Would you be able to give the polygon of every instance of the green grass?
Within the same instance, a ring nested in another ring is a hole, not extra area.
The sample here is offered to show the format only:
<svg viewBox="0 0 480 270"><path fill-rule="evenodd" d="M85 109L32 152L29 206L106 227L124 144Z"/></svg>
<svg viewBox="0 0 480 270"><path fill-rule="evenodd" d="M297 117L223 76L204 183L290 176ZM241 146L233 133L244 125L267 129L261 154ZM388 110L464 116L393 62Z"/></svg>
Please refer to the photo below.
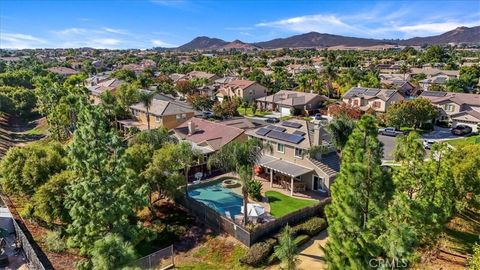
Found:
<svg viewBox="0 0 480 270"><path fill-rule="evenodd" d="M245 116L257 116L262 117L266 115L271 114L271 112L267 111L261 111L257 110L255 114L253 114L253 111L251 107L247 107L246 112L245 114L245 108L241 107L238 107L237 110L240 115Z"/></svg>
<svg viewBox="0 0 480 270"><path fill-rule="evenodd" d="M456 139L452 140L448 140L447 142L451 145L456 147L460 147L466 145L470 145L475 144L476 139L480 138L480 135L475 135L477 136L472 136L465 138Z"/></svg>
<svg viewBox="0 0 480 270"><path fill-rule="evenodd" d="M317 201L300 199L291 197L275 191L267 191L265 194L268 198L270 206L270 212L273 217L278 218L295 211L305 207L314 205L318 203Z"/></svg>
<svg viewBox="0 0 480 270"><path fill-rule="evenodd" d="M286 121L289 120L293 118L293 116L283 116L279 119L282 121Z"/></svg>

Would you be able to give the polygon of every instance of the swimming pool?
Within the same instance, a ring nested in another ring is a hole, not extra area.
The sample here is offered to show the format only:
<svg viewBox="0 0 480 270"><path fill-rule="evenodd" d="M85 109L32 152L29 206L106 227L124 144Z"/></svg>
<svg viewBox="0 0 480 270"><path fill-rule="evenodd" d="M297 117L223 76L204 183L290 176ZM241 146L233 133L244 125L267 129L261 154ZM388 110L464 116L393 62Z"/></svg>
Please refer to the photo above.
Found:
<svg viewBox="0 0 480 270"><path fill-rule="evenodd" d="M199 187L189 191L188 193L190 197L198 201L203 203L216 211L221 214L229 218L234 219L235 215L241 214L241 207L243 204L243 198L231 189L222 187L221 182L220 183L209 185L210 186Z"/></svg>

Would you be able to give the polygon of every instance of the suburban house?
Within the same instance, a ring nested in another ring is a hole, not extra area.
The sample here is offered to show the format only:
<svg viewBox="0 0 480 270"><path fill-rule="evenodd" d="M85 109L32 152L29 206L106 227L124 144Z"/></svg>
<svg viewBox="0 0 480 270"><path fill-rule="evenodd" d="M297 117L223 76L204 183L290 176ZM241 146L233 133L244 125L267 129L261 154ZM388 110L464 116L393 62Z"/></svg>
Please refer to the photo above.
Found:
<svg viewBox="0 0 480 270"><path fill-rule="evenodd" d="M201 71L192 71L186 74L187 79L205 79L209 81L210 82L212 82L220 78L220 77L215 74L205 72Z"/></svg>
<svg viewBox="0 0 480 270"><path fill-rule="evenodd" d="M56 74L67 77L73 75L79 74L81 72L79 72L74 69L67 67L50 67L52 68L48 68L48 72L49 71Z"/></svg>
<svg viewBox="0 0 480 270"><path fill-rule="evenodd" d="M353 87L346 92L342 99L343 102L352 106L357 107L363 111L372 110L379 112L384 113L388 110L389 106L395 103L405 99L403 95L397 90L387 89L369 88L357 87Z"/></svg>
<svg viewBox="0 0 480 270"><path fill-rule="evenodd" d="M392 82L391 86L395 89L396 89L405 97L415 97L419 95L421 93L422 89L421 89L408 81L402 80L396 80Z"/></svg>
<svg viewBox="0 0 480 270"><path fill-rule="evenodd" d="M396 81L406 81L410 80L410 76L409 74L405 74L405 77L404 74L392 74L380 73L379 75L381 84L391 85L392 84Z"/></svg>
<svg viewBox="0 0 480 270"><path fill-rule="evenodd" d="M226 125L223 123L214 122L194 117L189 120L172 129L169 133L179 141L186 141L190 143L194 149L198 150L204 155L203 162L200 164L191 168L189 174L190 178L194 179L195 174L201 173L202 178L210 176L217 170L209 170L206 165L208 157L220 149L225 145L233 141L244 142L247 138L243 129L235 127L231 125Z"/></svg>
<svg viewBox="0 0 480 270"><path fill-rule="evenodd" d="M308 115L320 108L322 103L328 99L327 97L311 93L299 92L286 90L282 90L272 95L266 96L261 98L257 98L257 102L260 108L264 110L269 110L276 111L280 112L282 116L287 116L291 114L292 108L298 109L302 114L306 114Z"/></svg>
<svg viewBox="0 0 480 270"><path fill-rule="evenodd" d="M430 85L439 84L444 84L450 79L459 77L459 70L444 70L436 68L428 67L422 68L410 68L410 75L425 74L427 78L419 81L419 83L423 90L429 90Z"/></svg>
<svg viewBox="0 0 480 270"><path fill-rule="evenodd" d="M151 105L149 109L150 127L152 128L164 127L168 129L174 128L185 122L194 116L194 110L189 106L179 102L162 100L154 97ZM143 103L138 103L130 106L130 109L133 119L118 121L122 129L126 130L132 127L136 127L142 130L147 129L147 111Z"/></svg>
<svg viewBox="0 0 480 270"><path fill-rule="evenodd" d="M440 120L447 120L451 122L453 127L460 125L466 125L472 127L473 132L478 132L478 126L480 123L480 95L476 94L430 91L425 91L419 96L428 99L436 106L439 108L441 113Z"/></svg>
<svg viewBox="0 0 480 270"><path fill-rule="evenodd" d="M254 81L246 80L234 80L222 86L221 87L216 95L219 101L222 102L224 98L228 97L232 98L237 97L245 101L251 101L256 99L267 95L268 89L260 84Z"/></svg>
<svg viewBox="0 0 480 270"><path fill-rule="evenodd" d="M87 81L88 86L86 87L89 91L89 96L92 100L94 104L98 104L101 102L100 95L105 92L109 91L113 92L124 82L115 78L109 79L111 78L102 78L94 77Z"/></svg>
<svg viewBox="0 0 480 270"><path fill-rule="evenodd" d="M315 191L328 196L331 184L340 167L338 154L329 142L329 135L321 124L314 124L308 121L295 119L268 126L246 131L247 135L252 138L257 138L266 144L271 146L271 149L265 149L258 163L256 173L270 181L270 186L279 186L290 191L290 195L299 192ZM307 153L307 151L316 146L323 146L324 150L323 153Z"/></svg>
<svg viewBox="0 0 480 270"><path fill-rule="evenodd" d="M173 82L176 82L182 80L186 80L187 78L188 77L184 74L176 73L172 73L174 74L170 74L169 77Z"/></svg>

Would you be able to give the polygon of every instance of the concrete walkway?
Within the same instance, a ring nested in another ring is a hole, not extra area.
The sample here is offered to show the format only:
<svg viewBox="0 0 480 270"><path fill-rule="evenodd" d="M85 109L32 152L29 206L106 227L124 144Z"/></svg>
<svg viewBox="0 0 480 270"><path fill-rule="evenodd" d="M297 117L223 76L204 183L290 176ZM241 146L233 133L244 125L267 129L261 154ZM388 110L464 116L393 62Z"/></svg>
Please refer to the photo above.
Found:
<svg viewBox="0 0 480 270"><path fill-rule="evenodd" d="M299 250L299 254L298 258L299 260L298 269L306 270L326 269L326 265L323 260L324 252L320 248L320 246L324 247L326 243L328 236L327 230L324 230L319 234L311 239L311 240L302 246Z"/></svg>

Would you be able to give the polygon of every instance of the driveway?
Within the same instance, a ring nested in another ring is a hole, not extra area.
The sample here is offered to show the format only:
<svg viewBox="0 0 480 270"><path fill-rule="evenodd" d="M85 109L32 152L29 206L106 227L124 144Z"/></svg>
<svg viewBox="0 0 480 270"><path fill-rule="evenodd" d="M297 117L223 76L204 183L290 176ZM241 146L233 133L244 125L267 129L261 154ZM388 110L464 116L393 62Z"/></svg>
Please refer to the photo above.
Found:
<svg viewBox="0 0 480 270"><path fill-rule="evenodd" d="M466 136L461 136L453 135L450 128L444 128L436 126L435 125L434 131L427 133L424 134L423 137L425 139L442 141L445 140L456 139L461 138Z"/></svg>
<svg viewBox="0 0 480 270"><path fill-rule="evenodd" d="M378 134L378 138L384 145L384 150L383 148L384 153L383 156L383 160L392 160L394 159L393 155L396 145L396 137L391 136L379 135Z"/></svg>

